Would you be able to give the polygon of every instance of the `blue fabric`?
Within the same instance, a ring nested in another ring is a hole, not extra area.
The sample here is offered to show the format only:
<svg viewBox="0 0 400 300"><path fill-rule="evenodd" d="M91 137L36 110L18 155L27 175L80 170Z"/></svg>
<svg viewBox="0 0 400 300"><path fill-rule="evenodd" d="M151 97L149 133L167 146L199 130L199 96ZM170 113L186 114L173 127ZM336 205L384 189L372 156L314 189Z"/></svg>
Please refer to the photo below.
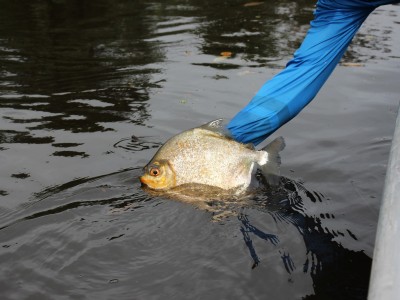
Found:
<svg viewBox="0 0 400 300"><path fill-rule="evenodd" d="M369 14L377 7L384 4L396 3L400 1L386 0L368 1L364 0L319 0L314 15L314 19L301 46L294 54L293 59L288 62L285 69L264 84L251 101L227 124L227 128L235 139L244 143L252 143L256 145L260 143L281 126L293 118L313 99L330 75L340 60L352 39Z"/></svg>

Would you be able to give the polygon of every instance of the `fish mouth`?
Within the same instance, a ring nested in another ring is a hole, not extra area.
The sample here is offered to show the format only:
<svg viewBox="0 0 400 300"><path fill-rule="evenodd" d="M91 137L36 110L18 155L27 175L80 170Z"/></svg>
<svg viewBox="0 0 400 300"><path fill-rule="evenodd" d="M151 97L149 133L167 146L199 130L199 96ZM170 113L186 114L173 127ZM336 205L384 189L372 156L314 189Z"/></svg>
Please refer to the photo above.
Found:
<svg viewBox="0 0 400 300"><path fill-rule="evenodd" d="M139 178L143 188L143 186L153 190L161 190L166 188L166 186L163 186L163 182L155 182L153 178L152 177L148 177L145 175L144 175Z"/></svg>
<svg viewBox="0 0 400 300"><path fill-rule="evenodd" d="M141 183L142 187L151 188L149 189L155 190L159 189L157 183L155 183L152 179L145 176L141 176L139 179Z"/></svg>
<svg viewBox="0 0 400 300"><path fill-rule="evenodd" d="M147 179L143 177L145 176L141 176L139 179L142 184L143 185L149 186L148 185L148 180L145 180Z"/></svg>

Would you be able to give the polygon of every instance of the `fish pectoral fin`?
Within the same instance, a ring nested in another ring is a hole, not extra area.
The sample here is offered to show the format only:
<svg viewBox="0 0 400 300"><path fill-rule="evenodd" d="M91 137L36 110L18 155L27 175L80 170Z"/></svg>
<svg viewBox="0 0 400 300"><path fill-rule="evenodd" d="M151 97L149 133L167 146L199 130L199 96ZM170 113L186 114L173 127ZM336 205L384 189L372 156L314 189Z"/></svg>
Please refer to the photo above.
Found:
<svg viewBox="0 0 400 300"><path fill-rule="evenodd" d="M260 165L260 168L265 178L269 184L275 186L279 185L280 177L280 170L281 160L279 152L283 150L285 146L285 142L283 137L278 137L273 141L262 149L268 153L268 161L265 165Z"/></svg>

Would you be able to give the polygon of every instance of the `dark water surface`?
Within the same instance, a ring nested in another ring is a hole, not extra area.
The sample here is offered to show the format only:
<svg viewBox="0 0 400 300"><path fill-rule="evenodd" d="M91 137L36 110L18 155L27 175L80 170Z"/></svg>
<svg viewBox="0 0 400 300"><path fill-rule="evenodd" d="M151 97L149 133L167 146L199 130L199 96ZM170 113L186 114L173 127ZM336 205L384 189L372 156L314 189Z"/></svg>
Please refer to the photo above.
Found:
<svg viewBox="0 0 400 300"><path fill-rule="evenodd" d="M252 205L237 209L238 214L219 221L213 220L213 214L186 203L150 196L140 188L138 180L142 168L165 140L176 133L220 117L230 118L243 107L265 81L282 68L302 40L312 16L314 1L268 1L260 3L241 1L40 1L0 1L0 299L352 299L366 299L376 226L386 167L400 95L400 6L388 6L377 9L363 26L342 62L314 101L295 119L275 133L285 137L287 146L282 155L282 187L255 195ZM224 51L233 52L228 59L219 54Z"/></svg>

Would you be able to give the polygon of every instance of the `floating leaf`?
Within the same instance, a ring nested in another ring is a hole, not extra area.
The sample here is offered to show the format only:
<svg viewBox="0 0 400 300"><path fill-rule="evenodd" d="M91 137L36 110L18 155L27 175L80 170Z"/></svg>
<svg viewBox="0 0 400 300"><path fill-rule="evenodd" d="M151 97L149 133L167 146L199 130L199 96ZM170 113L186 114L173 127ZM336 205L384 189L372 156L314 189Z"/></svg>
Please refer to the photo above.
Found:
<svg viewBox="0 0 400 300"><path fill-rule="evenodd" d="M248 2L242 5L245 7L251 7L261 5L265 3L263 2Z"/></svg>
<svg viewBox="0 0 400 300"><path fill-rule="evenodd" d="M342 65L340 66L351 67L363 67L366 66L362 63L356 63L348 62L344 62L340 64Z"/></svg>
<svg viewBox="0 0 400 300"><path fill-rule="evenodd" d="M224 57L228 57L227 58L232 56L233 53L229 51L224 51L220 53L220 56Z"/></svg>

